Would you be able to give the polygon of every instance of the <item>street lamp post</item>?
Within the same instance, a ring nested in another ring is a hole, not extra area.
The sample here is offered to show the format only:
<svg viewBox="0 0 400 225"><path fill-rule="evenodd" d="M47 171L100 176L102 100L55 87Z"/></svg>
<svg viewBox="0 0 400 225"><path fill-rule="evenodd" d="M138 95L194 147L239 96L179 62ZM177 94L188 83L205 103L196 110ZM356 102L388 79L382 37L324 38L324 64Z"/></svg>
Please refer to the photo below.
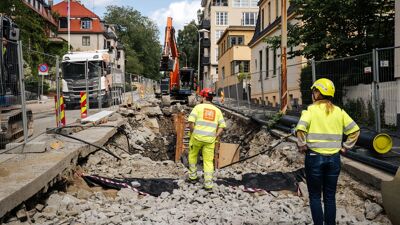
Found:
<svg viewBox="0 0 400 225"><path fill-rule="evenodd" d="M191 26L192 26L197 30L198 36L198 61L197 78L197 87L199 87L200 81L200 54L201 44L201 40L204 39L200 37L200 33L209 32L211 31L204 29L200 29L200 30L193 24L190 23L186 25Z"/></svg>

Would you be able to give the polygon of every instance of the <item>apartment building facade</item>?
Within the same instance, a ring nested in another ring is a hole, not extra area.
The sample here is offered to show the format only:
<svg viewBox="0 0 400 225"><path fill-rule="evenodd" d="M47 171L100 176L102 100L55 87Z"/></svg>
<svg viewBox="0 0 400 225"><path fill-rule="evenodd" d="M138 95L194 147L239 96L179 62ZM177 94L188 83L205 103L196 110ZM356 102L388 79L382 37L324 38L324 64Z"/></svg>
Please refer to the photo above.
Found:
<svg viewBox="0 0 400 225"><path fill-rule="evenodd" d="M224 32L218 41L219 54L218 63L218 79L215 85L217 92L220 93L223 89L225 97L243 100L247 99L250 88L246 85L250 83L249 68L251 57L251 49L247 46L253 36L255 27L245 26L229 26Z"/></svg>
<svg viewBox="0 0 400 225"><path fill-rule="evenodd" d="M125 71L125 53L123 44L118 40L117 31L117 26L112 24L106 24L101 20L99 16L94 13L83 5L80 0L71 0L70 5L71 6L70 13L70 44L73 51L93 51L103 49L109 49L110 54L114 54L115 62L110 62L116 66L112 68L116 68L120 70L124 73ZM68 4L67 0L65 0L53 6L52 9L60 15L58 26L58 32L59 36L68 41Z"/></svg>
<svg viewBox="0 0 400 225"><path fill-rule="evenodd" d="M73 51L86 51L102 49L104 48L104 44L106 41L106 37L104 36L105 30L106 32L104 25L99 16L98 16L90 10L85 7L79 0L71 0L70 5L71 9L70 10L70 34L71 46ZM67 0L65 0L57 4L52 7L52 10L60 15L59 20L58 28L58 32L59 36L68 41L68 4Z"/></svg>
<svg viewBox="0 0 400 225"><path fill-rule="evenodd" d="M265 40L271 37L278 36L281 34L280 26L281 22L281 0L260 0L259 5L259 15L253 38L249 44L251 51L251 58L250 71L252 77L251 82L252 91L251 92L251 100L256 103L268 105L274 107L278 107L280 103L280 85L281 69L280 50L270 46ZM290 53L302 46L288 46L287 72L288 98L289 108L301 105L301 95L299 82L301 70L305 65L306 59L300 56L290 57ZM288 23L295 24L300 22L295 18L292 8L287 0Z"/></svg>
<svg viewBox="0 0 400 225"><path fill-rule="evenodd" d="M216 88L216 83L218 80L218 57L219 55L217 42L225 31L229 26L255 26L258 14L258 5L257 7L258 0L202 0L201 5L203 8L202 14L200 20L200 27L210 31L203 33L204 37L204 43L201 48L202 60L202 67L200 73L204 79L203 83L204 87Z"/></svg>

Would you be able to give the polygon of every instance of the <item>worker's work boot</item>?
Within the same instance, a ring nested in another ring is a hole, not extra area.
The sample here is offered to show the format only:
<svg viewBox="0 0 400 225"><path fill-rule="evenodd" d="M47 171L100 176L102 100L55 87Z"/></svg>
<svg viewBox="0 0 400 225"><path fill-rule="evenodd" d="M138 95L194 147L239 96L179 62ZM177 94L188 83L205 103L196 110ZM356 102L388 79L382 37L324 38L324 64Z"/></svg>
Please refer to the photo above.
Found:
<svg viewBox="0 0 400 225"><path fill-rule="evenodd" d="M194 184L198 182L199 180L199 178L197 177L194 178L190 177L187 179L188 184L189 183Z"/></svg>
<svg viewBox="0 0 400 225"><path fill-rule="evenodd" d="M211 192L209 193L213 192L213 184L212 180L210 181L205 181L204 185L204 189L208 192Z"/></svg>

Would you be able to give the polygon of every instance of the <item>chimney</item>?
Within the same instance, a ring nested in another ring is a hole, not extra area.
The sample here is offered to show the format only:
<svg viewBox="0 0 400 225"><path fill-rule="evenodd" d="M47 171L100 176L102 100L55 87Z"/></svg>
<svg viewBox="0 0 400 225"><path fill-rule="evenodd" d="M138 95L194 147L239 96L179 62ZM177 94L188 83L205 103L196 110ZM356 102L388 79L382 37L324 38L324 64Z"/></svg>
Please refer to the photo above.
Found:
<svg viewBox="0 0 400 225"><path fill-rule="evenodd" d="M51 8L53 6L54 2L53 0L48 0L48 4Z"/></svg>

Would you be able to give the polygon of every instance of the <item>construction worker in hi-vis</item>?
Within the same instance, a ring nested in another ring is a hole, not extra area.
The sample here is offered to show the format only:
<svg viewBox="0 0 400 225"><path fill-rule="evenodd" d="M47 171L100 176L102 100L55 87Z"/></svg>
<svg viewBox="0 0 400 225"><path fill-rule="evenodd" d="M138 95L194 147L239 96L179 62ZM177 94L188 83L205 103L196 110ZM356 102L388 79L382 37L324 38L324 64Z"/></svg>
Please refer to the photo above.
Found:
<svg viewBox="0 0 400 225"><path fill-rule="evenodd" d="M300 152L305 153L305 168L307 185L309 193L310 206L313 221L315 225L334 225L336 216L336 202L335 197L338 178L340 171L340 153L344 154L348 150L352 148L356 143L360 133L360 128L346 112L332 103L335 91L334 85L332 81L325 78L317 80L311 87L313 104L303 111L296 127L296 133L298 140L297 144ZM322 209L321 200L321 192L323 192L324 210ZM343 134L348 135L343 143Z"/></svg>
<svg viewBox="0 0 400 225"><path fill-rule="evenodd" d="M193 183L198 182L197 169L198 154L200 150L202 151L204 174L204 188L209 191L211 191L213 187L214 159L214 151L216 142L219 142L220 136L226 126L222 113L218 108L211 103L215 94L210 88L205 88L199 93L202 98L202 103L195 106L190 114L188 119L190 128L189 157L189 181Z"/></svg>

